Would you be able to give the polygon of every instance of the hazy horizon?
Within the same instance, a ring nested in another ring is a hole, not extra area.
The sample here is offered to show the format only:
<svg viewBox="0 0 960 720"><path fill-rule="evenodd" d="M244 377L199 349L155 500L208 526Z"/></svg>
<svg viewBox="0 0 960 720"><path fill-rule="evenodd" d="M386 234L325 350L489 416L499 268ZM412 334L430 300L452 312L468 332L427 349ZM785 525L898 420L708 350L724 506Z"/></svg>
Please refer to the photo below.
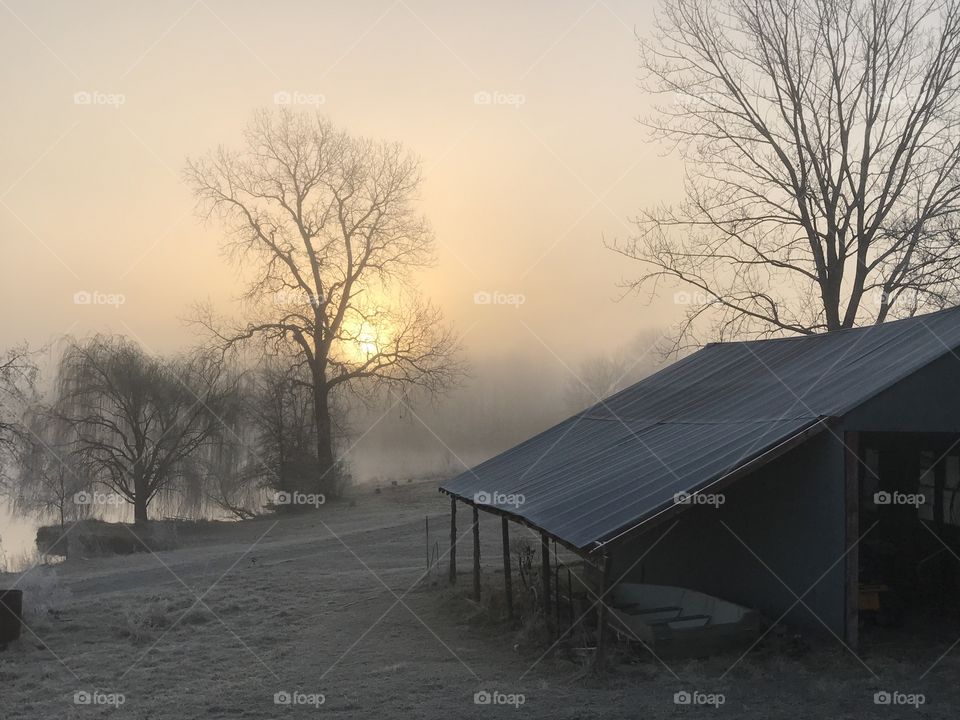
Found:
<svg viewBox="0 0 960 720"><path fill-rule="evenodd" d="M221 224L202 222L181 173L186 161L221 145L234 148L254 110L282 106L323 113L349 133L401 142L424 163L421 207L436 232L436 265L419 276L420 287L456 328L474 372L461 391L422 412L426 424L469 407L471 393L516 395L503 373L507 359L531 378L535 393L559 395L588 359L615 354L665 330L679 313L669 298L619 298L618 281L637 270L603 244L632 232L629 220L641 207L679 196L682 166L651 142L636 120L650 104L638 88L636 29L642 33L652 17L652 2L567 2L458 6L437 2L389 2L348 5L227 3L199 1L155 5L4 2L0 7L5 96L18 107L0 117L0 236L6 261L0 271L7 311L1 321L4 348L25 341L36 348L64 336L109 332L129 335L150 352L175 352L199 340L185 322L193 303L210 301L221 313L237 315L242 276L220 253ZM486 455L562 416L564 407L555 401L515 404ZM419 441L429 464L473 452L419 423ZM361 440L353 454L372 453L398 431L398 410L373 428L353 426ZM520 304L477 303L477 294L520 296ZM370 457L355 462L361 479L375 472ZM101 293L88 304L76 304L75 293ZM638 351L637 366L649 370L651 361ZM379 408L359 421L379 421Z"/></svg>

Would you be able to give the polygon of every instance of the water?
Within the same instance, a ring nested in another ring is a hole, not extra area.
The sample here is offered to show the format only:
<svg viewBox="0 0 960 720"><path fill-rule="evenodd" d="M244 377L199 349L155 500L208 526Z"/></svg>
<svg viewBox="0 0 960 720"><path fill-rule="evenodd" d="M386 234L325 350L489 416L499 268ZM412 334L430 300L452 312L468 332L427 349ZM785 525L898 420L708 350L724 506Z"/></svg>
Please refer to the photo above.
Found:
<svg viewBox="0 0 960 720"><path fill-rule="evenodd" d="M38 523L32 519L19 517L14 517L8 505L0 500L0 570L17 570L24 560L35 556L35 540Z"/></svg>

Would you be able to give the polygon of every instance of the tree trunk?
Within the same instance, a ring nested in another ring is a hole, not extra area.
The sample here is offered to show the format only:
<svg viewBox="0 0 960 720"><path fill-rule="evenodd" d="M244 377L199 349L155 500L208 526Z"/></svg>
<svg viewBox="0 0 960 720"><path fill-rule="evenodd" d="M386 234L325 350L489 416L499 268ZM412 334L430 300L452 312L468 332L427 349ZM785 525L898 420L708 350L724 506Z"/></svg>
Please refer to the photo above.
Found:
<svg viewBox="0 0 960 720"><path fill-rule="evenodd" d="M138 492L134 500L134 512L135 510L134 520L136 524L145 523L148 521L147 512L147 502L145 497L145 493Z"/></svg>
<svg viewBox="0 0 960 720"><path fill-rule="evenodd" d="M135 467L134 486L134 522L138 524L147 522L148 491L146 482Z"/></svg>
<svg viewBox="0 0 960 720"><path fill-rule="evenodd" d="M317 457L319 469L318 492L325 495L332 495L331 490L335 488L333 444L332 439L332 424L330 414L328 391L322 377L314 379L314 414L317 448Z"/></svg>

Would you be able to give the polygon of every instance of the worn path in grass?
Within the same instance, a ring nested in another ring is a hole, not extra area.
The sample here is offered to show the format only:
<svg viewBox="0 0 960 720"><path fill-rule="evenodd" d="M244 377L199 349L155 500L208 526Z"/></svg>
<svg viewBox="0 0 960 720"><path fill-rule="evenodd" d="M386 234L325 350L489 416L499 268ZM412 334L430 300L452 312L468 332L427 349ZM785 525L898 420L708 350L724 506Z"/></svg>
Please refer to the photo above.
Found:
<svg viewBox="0 0 960 720"><path fill-rule="evenodd" d="M426 561L424 518L430 515L432 540L447 550L447 501L430 485L404 485L379 494L359 493L355 503L326 507L319 514L282 521L261 520L212 529L194 545L153 555L73 561L55 571L36 569L21 584L52 612L31 616L23 639L0 654L0 718L136 718L140 719L338 717L355 718L663 718L694 714L703 717L782 718L955 717L960 695L955 679L960 663L952 652L923 681L918 678L956 638L943 637L941 647L875 649L864 658L879 680L836 644L791 659L765 643L721 679L736 657L663 665L649 658L622 668L605 683L578 681L579 668L572 662L515 651L512 633L468 624L453 609L440 577L424 577ZM499 522L483 518L483 564L491 574L499 566ZM927 703L920 709L876 706L874 692L925 693ZM675 691L724 693L720 708L676 706ZM491 707L473 702L477 690L523 696L522 707ZM275 705L276 693L288 693L303 704ZM95 704L122 693L123 706ZM96 702L76 705L75 694L87 692ZM461 571L469 570L468 552L461 551ZM460 513L461 532L468 529L468 514Z"/></svg>

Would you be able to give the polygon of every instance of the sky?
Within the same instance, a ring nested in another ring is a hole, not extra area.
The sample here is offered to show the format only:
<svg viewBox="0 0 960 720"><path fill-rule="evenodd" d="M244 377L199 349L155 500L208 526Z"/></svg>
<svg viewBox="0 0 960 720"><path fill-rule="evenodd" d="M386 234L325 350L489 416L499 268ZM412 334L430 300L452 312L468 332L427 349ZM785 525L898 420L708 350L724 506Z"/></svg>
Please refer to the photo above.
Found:
<svg viewBox="0 0 960 720"><path fill-rule="evenodd" d="M587 358L620 351L639 338L662 332L680 315L670 296L622 298L617 283L640 269L603 245L632 232L629 220L641 208L680 197L683 169L636 122L651 106L638 86L637 33L645 34L654 13L652 0L579 0L473 3L414 0L332 2L185 0L150 2L0 0L0 84L5 110L0 116L0 287L6 311L0 315L0 342L40 345L66 334L81 336L100 331L127 333L149 350L170 353L197 340L184 322L193 303L207 300L229 313L242 286L237 271L218 251L223 227L201 222L181 174L185 162L222 144L235 147L253 110L290 100L295 110L320 111L351 133L400 142L423 160L422 208L437 234L437 264L419 277L419 287L459 330L476 386L499 386L503 366L524 365L545 383L567 383ZM520 298L512 304L476 303L477 292ZM91 304L75 303L76 293L94 293Z"/></svg>

